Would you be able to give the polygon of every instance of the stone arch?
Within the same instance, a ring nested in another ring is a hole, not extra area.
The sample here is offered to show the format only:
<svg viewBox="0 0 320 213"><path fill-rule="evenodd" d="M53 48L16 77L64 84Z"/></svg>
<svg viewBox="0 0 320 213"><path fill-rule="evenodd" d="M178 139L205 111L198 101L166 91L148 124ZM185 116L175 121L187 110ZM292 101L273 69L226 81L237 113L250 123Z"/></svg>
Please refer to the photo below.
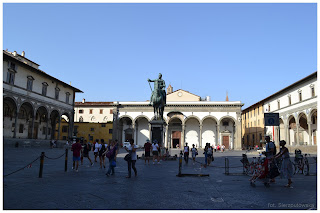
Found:
<svg viewBox="0 0 320 213"><path fill-rule="evenodd" d="M294 145L296 141L296 126L297 122L296 121L296 117L292 114L288 116L287 125L288 123L288 145Z"/></svg>
<svg viewBox="0 0 320 213"><path fill-rule="evenodd" d="M297 117L297 120L300 120L301 117L304 116L307 118L308 118L308 115L303 111L299 112L299 113Z"/></svg>
<svg viewBox="0 0 320 213"><path fill-rule="evenodd" d="M156 119L155 116L152 116L150 120L151 121ZM167 125L167 121L167 120L164 116L163 119L163 121L165 121Z"/></svg>
<svg viewBox="0 0 320 213"><path fill-rule="evenodd" d="M201 121L202 128L201 135L202 147L206 147L205 146L208 142L210 145L211 146L216 145L217 137L217 128L218 120L216 117L209 115L207 116L205 116Z"/></svg>
<svg viewBox="0 0 320 213"><path fill-rule="evenodd" d="M52 128L48 129L48 135L50 135L50 139L57 139L55 140L59 139L57 137L56 131L57 132L56 128L58 123L59 123L59 120L61 116L59 110L55 109L51 110L49 118L50 118L50 127Z"/></svg>
<svg viewBox="0 0 320 213"><path fill-rule="evenodd" d="M219 120L214 116L210 115L205 116L203 119L202 117L201 124L202 124L204 120L209 119L214 119L212 120L216 121L217 124Z"/></svg>
<svg viewBox="0 0 320 213"><path fill-rule="evenodd" d="M201 120L198 116L192 115L189 116L185 118L183 123L186 124L187 121L191 119L195 119L199 122L199 126L201 124Z"/></svg>
<svg viewBox="0 0 320 213"><path fill-rule="evenodd" d="M237 120L233 117L228 115L226 116L224 116L220 118L218 123L220 124L223 119L229 119L233 120L233 121L236 125Z"/></svg>
<svg viewBox="0 0 320 213"><path fill-rule="evenodd" d="M183 121L179 115L175 115L171 117L170 117L168 121L168 131L166 136L167 142L167 146L168 148L172 148L183 147L183 136L182 127Z"/></svg>
<svg viewBox="0 0 320 213"><path fill-rule="evenodd" d="M150 121L148 117L144 115L140 115L136 117L133 121L133 123L136 123L139 119L144 118L149 122Z"/></svg>
<svg viewBox="0 0 320 213"><path fill-rule="evenodd" d="M41 105L37 107L35 111L36 112L35 115L34 127L33 138L36 139L46 139L47 137L47 124L49 113L47 107Z"/></svg>
<svg viewBox="0 0 320 213"><path fill-rule="evenodd" d="M149 120L147 116L143 115L140 115L136 117L133 122L134 122L135 126L135 134L136 132L135 144L136 144L143 147L143 146L147 139L150 139L149 124Z"/></svg>
<svg viewBox="0 0 320 213"><path fill-rule="evenodd" d="M284 126L285 123L283 119L281 118L279 118L279 122L280 134L280 140L286 140L286 136L285 125Z"/></svg>
<svg viewBox="0 0 320 213"><path fill-rule="evenodd" d="M312 144L310 145L317 145L317 122L318 124L317 119L317 109L315 108L313 108L310 113L310 118L309 120L310 128L309 132L311 132L310 136L311 136L310 142L308 142Z"/></svg>
<svg viewBox="0 0 320 213"><path fill-rule="evenodd" d="M217 144L220 145L224 145L226 149L232 149L234 148L235 138L235 126L237 123L237 119L231 116L227 115L222 117L221 117L218 123L218 130L219 128L218 136L218 141L221 141ZM228 125L224 125L223 121L226 120L228 121ZM249 144L253 146L255 144ZM230 122L231 120L231 124L230 126ZM253 139L256 140L256 138Z"/></svg>
<svg viewBox="0 0 320 213"><path fill-rule="evenodd" d="M18 129L17 134L16 136L20 138L30 138L30 140L33 136L32 134L33 130L32 121L34 118L34 105L28 101L24 101L20 106L18 110L18 118L17 122L19 125Z"/></svg>
<svg viewBox="0 0 320 213"><path fill-rule="evenodd" d="M119 117L119 121L120 120L124 118L127 118L131 120L133 122L134 119L130 116L128 115L123 115Z"/></svg>
<svg viewBox="0 0 320 213"><path fill-rule="evenodd" d="M5 99L9 99L15 103L16 107L19 105L15 97L11 95L4 95L3 98L3 102Z"/></svg>
<svg viewBox="0 0 320 213"><path fill-rule="evenodd" d="M17 113L17 104L14 98L10 96L5 96L3 99L3 137L15 137L15 134L14 134L16 126L15 120Z"/></svg>
<svg viewBox="0 0 320 213"><path fill-rule="evenodd" d="M66 140L71 139L72 135L72 123L74 122L71 122L72 116L70 115L71 113L67 111L63 111L60 116L61 124L59 131L58 137L62 140Z"/></svg>
<svg viewBox="0 0 320 213"><path fill-rule="evenodd" d="M297 133L297 141L299 144L300 145L307 145L309 140L308 122L307 118L307 114L303 112L300 112L298 116L299 131Z"/></svg>
<svg viewBox="0 0 320 213"><path fill-rule="evenodd" d="M200 129L200 120L197 116L191 115L192 116L188 116L184 121L185 129L185 144L188 143L191 147L193 143L198 149L200 146L200 136L201 138Z"/></svg>

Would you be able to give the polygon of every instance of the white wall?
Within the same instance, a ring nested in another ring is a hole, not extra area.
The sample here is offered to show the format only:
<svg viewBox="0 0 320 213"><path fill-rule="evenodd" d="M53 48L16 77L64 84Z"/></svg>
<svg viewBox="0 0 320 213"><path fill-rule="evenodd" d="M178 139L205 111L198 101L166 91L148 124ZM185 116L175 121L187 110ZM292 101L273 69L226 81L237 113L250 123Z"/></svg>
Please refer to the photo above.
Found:
<svg viewBox="0 0 320 213"><path fill-rule="evenodd" d="M187 144L191 147L193 143L196 147L200 148L199 147L199 136L200 138L199 122L195 119L191 118L186 122L185 133L185 143L189 143Z"/></svg>

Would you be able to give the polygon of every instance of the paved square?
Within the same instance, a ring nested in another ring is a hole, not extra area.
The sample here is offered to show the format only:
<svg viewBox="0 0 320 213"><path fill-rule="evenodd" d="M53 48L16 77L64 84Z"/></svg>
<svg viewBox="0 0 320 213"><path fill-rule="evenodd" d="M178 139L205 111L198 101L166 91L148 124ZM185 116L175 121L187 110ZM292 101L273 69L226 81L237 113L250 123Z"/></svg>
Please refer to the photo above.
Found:
<svg viewBox="0 0 320 213"><path fill-rule="evenodd" d="M136 165L139 175L126 180L127 170L127 165L123 158L126 152L122 149L117 160L116 174L108 178L105 174L107 169L99 169L99 161L91 167L88 160L84 158L84 165L79 167L79 172L72 171L72 153L69 149L68 166L68 172L64 171L65 158L63 154L65 150L60 148L50 149L46 147L16 148L12 147L4 147L4 162L3 167L5 175L17 170L38 158L43 150L48 158L44 159L43 177L39 179L39 159L29 167L3 178L4 188L4 209L105 209L113 210L120 209L206 209L210 210L219 209L317 209L317 176L305 176L301 174L296 174L293 179L293 189L285 188L286 180L277 178L275 183L269 188L265 188L262 182L257 182L256 187L251 187L247 176L224 175L224 160L227 156L230 160L230 167L241 166L240 162L242 151L233 151L222 153L214 153L215 159L211 167L203 168L197 162L194 166L191 159L188 165L183 164L182 173L209 174L209 177L177 177L178 171L178 161L162 161L160 165L145 165L143 160L138 160ZM230 168L230 173L242 173L242 167ZM316 164L311 164L311 173L316 173ZM203 162L204 158L201 154L197 161ZM57 160L49 159L63 156ZM139 150L138 154L140 157L143 152ZM248 154L250 159L254 154ZM310 157L310 163L315 162ZM92 160L93 153L89 152Z"/></svg>

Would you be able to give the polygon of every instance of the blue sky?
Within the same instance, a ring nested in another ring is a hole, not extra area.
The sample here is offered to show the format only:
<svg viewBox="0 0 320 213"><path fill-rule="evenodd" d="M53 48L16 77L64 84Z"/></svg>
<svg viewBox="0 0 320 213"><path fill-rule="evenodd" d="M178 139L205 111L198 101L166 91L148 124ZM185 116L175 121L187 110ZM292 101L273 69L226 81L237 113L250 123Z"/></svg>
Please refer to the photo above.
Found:
<svg viewBox="0 0 320 213"><path fill-rule="evenodd" d="M76 101L81 101L83 97L88 101L144 101L149 99L151 93L147 78L155 79L161 71L168 87L170 83L174 90L183 89L202 97L211 96L211 101L224 101L228 90L229 101L240 101L245 104L243 109L259 101L310 74L317 71L317 5L313 3L265 3L231 3L227 4L213 3L198 4L192 3L168 4L144 3L140 4L130 3L115 4L107 3L86 4L66 3L55 4L43 3L4 3L3 8L3 48L11 51L26 52L26 57L41 65L40 69L55 77L80 89L85 92L76 95Z"/></svg>

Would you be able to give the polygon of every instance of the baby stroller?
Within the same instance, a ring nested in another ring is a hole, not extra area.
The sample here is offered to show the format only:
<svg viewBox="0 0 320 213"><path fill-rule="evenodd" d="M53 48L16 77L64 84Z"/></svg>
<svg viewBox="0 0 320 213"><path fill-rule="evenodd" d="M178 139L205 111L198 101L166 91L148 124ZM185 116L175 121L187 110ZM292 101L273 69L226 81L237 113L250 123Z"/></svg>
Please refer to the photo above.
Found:
<svg viewBox="0 0 320 213"><path fill-rule="evenodd" d="M257 162L257 163L255 166L255 168L252 176L250 180L250 185L253 187L257 186L255 184L255 183L257 180L261 181L264 183L265 187L270 187L269 169L268 160L269 159L264 158Z"/></svg>

